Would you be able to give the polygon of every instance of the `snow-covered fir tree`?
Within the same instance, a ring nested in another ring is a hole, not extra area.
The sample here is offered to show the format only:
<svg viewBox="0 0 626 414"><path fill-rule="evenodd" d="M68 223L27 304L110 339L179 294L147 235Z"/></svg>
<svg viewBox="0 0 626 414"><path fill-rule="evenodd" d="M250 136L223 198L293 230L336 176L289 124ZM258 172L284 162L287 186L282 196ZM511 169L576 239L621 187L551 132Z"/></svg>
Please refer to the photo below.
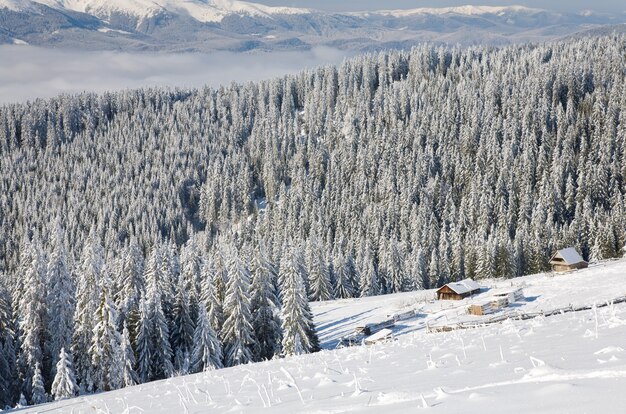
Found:
<svg viewBox="0 0 626 414"><path fill-rule="evenodd" d="M39 364L35 366L32 382L31 404L42 404L48 401L48 396L45 390L43 376Z"/></svg>
<svg viewBox="0 0 626 414"><path fill-rule="evenodd" d="M139 313L136 330L137 334L135 342L135 346L137 357L137 371L140 383L148 382L153 377L152 364L152 348L151 333L152 325L149 308L145 298L141 297L139 304Z"/></svg>
<svg viewBox="0 0 626 414"><path fill-rule="evenodd" d="M50 365L50 377L54 377L56 364L62 348L70 350L73 335L75 304L75 289L67 261L67 256L64 241L64 233L61 226L57 221L52 236L52 251L49 257L47 272L47 283L48 287L47 302L47 316L48 320L47 329L48 345L46 350Z"/></svg>
<svg viewBox="0 0 626 414"><path fill-rule="evenodd" d="M51 394L55 400L59 400L74 397L78 392L78 388L72 366L72 357L62 348L58 357L58 361L55 368L55 374L51 389Z"/></svg>
<svg viewBox="0 0 626 414"><path fill-rule="evenodd" d="M281 287L281 296L283 305L282 312L282 328L283 332L282 347L282 351L285 356L307 353L319 351L319 343L313 322L304 283L304 277L300 270L296 252L293 251L281 261L280 271Z"/></svg>
<svg viewBox="0 0 626 414"><path fill-rule="evenodd" d="M271 359L276 355L280 353L281 331L281 324L279 316L279 303L274 290L274 282L277 277L276 271L274 267L269 261L266 255L265 249L261 248L254 258L252 269L251 298L251 309L253 317L252 323L253 327L254 337L256 341L254 349L254 359L258 361Z"/></svg>
<svg viewBox="0 0 626 414"><path fill-rule="evenodd" d="M222 328L224 340L224 360L227 367L254 361L254 348L255 340L254 336L253 319L251 311L250 286L250 275L248 270L241 261L232 247L228 251L228 273L229 277L224 304L225 320Z"/></svg>
<svg viewBox="0 0 626 414"><path fill-rule="evenodd" d="M41 368L43 364L44 338L47 323L45 274L47 267L44 256L36 242L30 244L23 250L22 263L24 282L23 293L17 303L17 311L19 335L19 364L20 374L23 381L22 389L25 395L31 396L31 402L35 392L32 379L42 377Z"/></svg>
<svg viewBox="0 0 626 414"><path fill-rule="evenodd" d="M74 357L74 370L79 385L82 391L91 392L94 388L95 375L89 351L92 344L94 325L94 315L98 306L100 297L98 288L101 282L102 273L104 266L104 255L102 247L96 239L95 231L92 229L89 239L83 250L81 264L76 283L76 304L74 316L74 333L71 348L71 352Z"/></svg>
<svg viewBox="0 0 626 414"><path fill-rule="evenodd" d="M122 338L116 328L117 314L112 298L110 277L107 270L104 270L101 278L99 292L99 302L94 315L94 323L93 334L89 351L94 374L92 378L96 391L108 391L116 389L121 386L121 372L120 347Z"/></svg>
<svg viewBox="0 0 626 414"><path fill-rule="evenodd" d="M193 347L191 357L191 372L200 372L215 369L223 368L223 358L221 345L216 333L211 326L208 314L204 307L200 307L198 313L198 319L194 334Z"/></svg>
<svg viewBox="0 0 626 414"><path fill-rule="evenodd" d="M116 363L120 368L120 386L123 387L133 386L139 383L138 376L135 369L136 361L135 355L131 343L129 331L125 323L124 322L121 338L119 355L121 359Z"/></svg>
<svg viewBox="0 0 626 414"><path fill-rule="evenodd" d="M193 318L190 301L188 293L189 286L181 275L178 280L173 310L173 329L171 335L171 344L174 350L175 370L181 374L188 374L190 357L193 346L195 324Z"/></svg>

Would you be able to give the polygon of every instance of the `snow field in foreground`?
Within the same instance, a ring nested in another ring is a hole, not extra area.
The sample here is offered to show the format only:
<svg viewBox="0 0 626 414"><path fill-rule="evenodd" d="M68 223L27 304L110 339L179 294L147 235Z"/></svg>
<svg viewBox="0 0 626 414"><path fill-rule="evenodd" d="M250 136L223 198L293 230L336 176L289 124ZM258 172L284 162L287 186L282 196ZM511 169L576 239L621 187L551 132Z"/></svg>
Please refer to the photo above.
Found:
<svg viewBox="0 0 626 414"><path fill-rule="evenodd" d="M242 366L146 384L112 392L29 408L26 412L65 413L199 413L204 412L245 413L268 412L276 413L379 412L392 413L419 412L425 409L441 413L473 413L493 411L496 406L499 413L566 413L622 412L626 397L626 306L618 304L595 309L521 321L511 320L479 328L440 333L427 333L422 328L400 335L398 340L391 343L324 351L309 355ZM526 291L538 296L526 305L537 307L590 300L597 301L616 292L625 294L625 262L617 262L573 274L554 277L539 275L513 280L527 283ZM393 306L396 301L406 302L406 294L379 297L362 300L380 311ZM319 305L331 313L329 302ZM317 317L321 320L324 316L316 306ZM560 295L553 289L564 285Z"/></svg>

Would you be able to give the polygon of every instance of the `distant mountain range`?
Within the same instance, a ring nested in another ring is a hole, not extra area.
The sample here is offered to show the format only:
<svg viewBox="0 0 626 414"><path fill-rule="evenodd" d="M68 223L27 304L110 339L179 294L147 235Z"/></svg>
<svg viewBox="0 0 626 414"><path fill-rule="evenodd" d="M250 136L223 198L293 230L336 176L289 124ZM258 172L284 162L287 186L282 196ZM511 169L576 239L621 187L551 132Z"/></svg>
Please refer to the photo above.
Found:
<svg viewBox="0 0 626 414"><path fill-rule="evenodd" d="M289 50L308 49L315 46L329 46L349 50L370 50L405 47L424 41L467 45L480 43L499 44L529 41L542 41L611 25L620 25L626 16L612 16L592 13L566 14L518 6L502 7L471 6L345 13L333 13L301 8L273 7L241 1L220 0L0 0L0 44L28 44L46 47L93 50L156 51L208 51Z"/></svg>

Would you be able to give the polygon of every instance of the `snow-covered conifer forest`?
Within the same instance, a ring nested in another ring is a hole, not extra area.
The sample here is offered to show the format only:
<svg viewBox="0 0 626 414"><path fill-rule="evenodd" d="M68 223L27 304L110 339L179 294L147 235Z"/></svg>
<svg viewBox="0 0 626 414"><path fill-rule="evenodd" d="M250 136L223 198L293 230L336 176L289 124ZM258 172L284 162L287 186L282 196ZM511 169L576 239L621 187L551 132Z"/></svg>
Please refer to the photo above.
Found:
<svg viewBox="0 0 626 414"><path fill-rule="evenodd" d="M342 64L269 81L202 90L143 89L102 95L86 94L0 107L0 405L32 404L286 355L314 352L320 347L308 301L366 296L428 288L463 278L511 277L543 271L554 248L576 245L586 259L597 260L618 256L625 241L626 143L626 37L614 35L538 45L459 48L429 46L357 57Z"/></svg>

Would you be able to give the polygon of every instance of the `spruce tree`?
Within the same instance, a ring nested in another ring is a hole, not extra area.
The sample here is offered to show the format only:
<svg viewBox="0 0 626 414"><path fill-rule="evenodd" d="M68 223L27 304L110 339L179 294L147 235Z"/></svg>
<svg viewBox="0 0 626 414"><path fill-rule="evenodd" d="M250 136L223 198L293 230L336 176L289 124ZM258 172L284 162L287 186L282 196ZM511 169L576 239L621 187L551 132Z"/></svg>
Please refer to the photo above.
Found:
<svg viewBox="0 0 626 414"><path fill-rule="evenodd" d="M24 292L18 303L18 324L20 335L19 365L23 382L23 390L25 394L33 396L34 391L32 381L35 376L35 370L38 369L41 377L41 368L43 361L44 339L46 319L47 315L45 309L46 300L44 279L46 270L46 264L42 253L36 244L27 245L23 254L28 257L29 264L25 270L24 279Z"/></svg>
<svg viewBox="0 0 626 414"><path fill-rule="evenodd" d="M348 298L352 298L354 293L352 287L349 272L349 268L346 261L344 257L340 256L340 258L336 260L334 268L335 270L335 297L343 299Z"/></svg>
<svg viewBox="0 0 626 414"><path fill-rule="evenodd" d="M135 370L136 360L131 344L129 330L124 322L120 345L120 352L119 354L121 358L117 365L121 367L120 384L121 388L135 385L139 383L139 379Z"/></svg>
<svg viewBox="0 0 626 414"><path fill-rule="evenodd" d="M108 391L116 389L121 386L121 378L119 377L121 360L119 361L121 337L116 328L117 315L110 290L110 286L111 282L107 271L105 271L101 279L99 303L94 316L94 324L93 335L89 352L94 369L94 375L92 378L96 390L101 391Z"/></svg>
<svg viewBox="0 0 626 414"><path fill-rule="evenodd" d="M297 261L292 252L281 261L279 277L281 281L282 313L282 325L283 335L282 344L283 354L288 356L319 351L319 341L316 334L308 301L302 273L299 270Z"/></svg>
<svg viewBox="0 0 626 414"><path fill-rule="evenodd" d="M151 362L152 358L151 325L152 325L148 305L144 298L142 296L139 303L139 312L138 325L136 329L137 335L135 345L137 356L137 370L139 382L144 383L150 381L153 376L152 366Z"/></svg>
<svg viewBox="0 0 626 414"><path fill-rule="evenodd" d="M94 317L100 296L98 289L104 266L104 258L103 249L95 237L95 233L92 229L90 237L85 247L81 258L82 262L78 273L76 295L76 304L74 316L74 334L72 339L71 352L74 357L74 369L81 391L89 392L93 391L95 373L93 368L89 351L93 340Z"/></svg>
<svg viewBox="0 0 626 414"><path fill-rule="evenodd" d="M214 283L214 277L216 277L211 262L208 261L203 264L202 271L201 303L207 310L210 323L219 336L222 331L222 327L224 323L224 318L223 305L221 300L217 293Z"/></svg>
<svg viewBox="0 0 626 414"><path fill-rule="evenodd" d="M251 313L250 294L250 277L248 271L232 249L229 251L229 265L228 267L229 277L224 305L225 321L223 326L224 336L224 350L225 366L231 366L247 363L254 360L254 330L252 324L253 318Z"/></svg>
<svg viewBox="0 0 626 414"><path fill-rule="evenodd" d="M51 393L55 400L60 400L74 397L78 392L78 387L75 378L72 366L72 359L70 354L66 353L65 348L62 348L58 357L58 361L56 365L56 371L52 385Z"/></svg>
<svg viewBox="0 0 626 414"><path fill-rule="evenodd" d="M175 370L184 375L188 372L189 360L193 345L194 330L195 328L191 312L191 306L188 294L188 289L181 274L177 288L173 311L174 315L173 318L172 347L175 351Z"/></svg>
<svg viewBox="0 0 626 414"><path fill-rule="evenodd" d="M136 239L132 238L129 244L123 251L115 269L115 281L118 288L115 294L115 303L121 318L132 319L133 315L137 312L140 298L142 293L145 289L144 276L143 278L144 259Z"/></svg>
<svg viewBox="0 0 626 414"><path fill-rule="evenodd" d="M49 339L47 352L51 366L50 375L54 377L56 364L62 348L70 350L73 333L75 305L75 289L68 266L64 238L64 233L59 223L57 223L52 240L53 249L48 263L47 272L48 293L47 298L47 310L48 316L47 335Z"/></svg>
<svg viewBox="0 0 626 414"><path fill-rule="evenodd" d="M215 369L223 368L222 358L223 360L221 345L214 330L211 326L207 312L204 307L200 307L198 314L198 321L195 329L191 365L191 372L200 372Z"/></svg>
<svg viewBox="0 0 626 414"><path fill-rule="evenodd" d="M274 267L270 264L268 259L264 255L264 251L260 251L256 256L253 271L251 289L251 307L253 318L253 329L256 340L254 354L254 359L258 361L271 359L272 357L280 352L281 330L281 324L279 316L278 300L274 292L274 280L276 276Z"/></svg>
<svg viewBox="0 0 626 414"><path fill-rule="evenodd" d="M38 404L42 404L48 401L48 397L44 385L44 381L41 370L39 364L36 364L32 380L32 386L31 403L36 405Z"/></svg>
<svg viewBox="0 0 626 414"><path fill-rule="evenodd" d="M11 297L8 291L4 286L0 277L0 407L11 406L15 402L17 397L16 393L17 389L18 381L16 369L16 344L15 340L16 333Z"/></svg>

